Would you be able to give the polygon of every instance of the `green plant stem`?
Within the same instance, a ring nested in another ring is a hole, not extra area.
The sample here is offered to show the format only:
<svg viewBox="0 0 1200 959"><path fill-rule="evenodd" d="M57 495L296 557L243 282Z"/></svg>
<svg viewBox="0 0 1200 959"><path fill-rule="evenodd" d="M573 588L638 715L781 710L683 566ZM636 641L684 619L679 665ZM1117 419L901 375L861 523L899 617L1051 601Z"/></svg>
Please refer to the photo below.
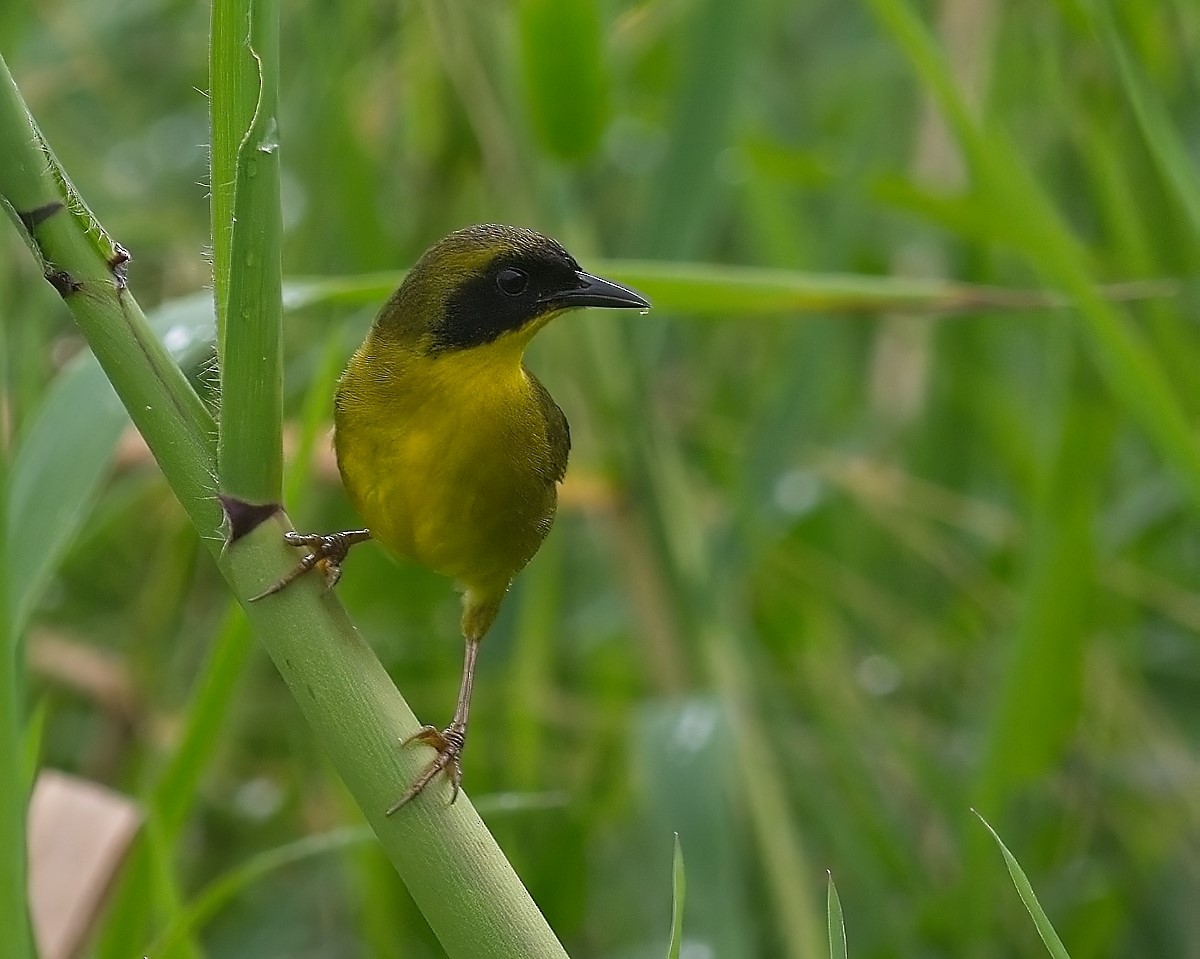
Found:
<svg viewBox="0 0 1200 959"><path fill-rule="evenodd" d="M213 292L216 304L228 304L229 298L237 158L240 146L251 123L259 98L259 68L249 51L250 0L219 0L211 5L210 34L210 99L221 106L210 109L211 132L210 157L211 225L213 238Z"/></svg>
<svg viewBox="0 0 1200 959"><path fill-rule="evenodd" d="M0 422L0 769L5 772L6 784L0 787L0 915L11 917L12 935L0 936L0 959L31 959L34 955L34 946L28 920L26 842L27 776L20 774L26 767L22 738L23 701L23 652L11 617L12 595L9 589L12 555L6 547L10 526L9 491L12 438ZM8 357L9 334L4 319L0 319L0 357ZM8 393L9 371L6 364L0 364L0 395Z"/></svg>
<svg viewBox="0 0 1200 959"><path fill-rule="evenodd" d="M33 959L34 949L27 917L27 883L25 822L27 801L27 778L20 773L26 766L22 737L23 671L19 645L9 619L8 590L0 587L0 770L4 770L6 782L0 789L0 914L6 917L7 934L0 936L0 959ZM0 543L6 542L7 520L7 451L4 438L0 436ZM5 551L0 550L0 578L7 584Z"/></svg>
<svg viewBox="0 0 1200 959"><path fill-rule="evenodd" d="M383 813L429 758L423 749L401 750L396 742L419 727L414 716L337 601L314 580L303 581L267 602L251 603L247 600L294 565L296 556L282 541L287 518L279 512L227 550L214 534L222 519L214 494L215 455L210 415L153 333L106 251L112 244L83 206L70 202L69 186L41 141L4 61L0 61L0 194L15 217L48 276L54 278L81 329L159 463L170 485L196 526L323 746L451 959L490 957L562 958L566 954L465 795L447 806L448 788L438 787L391 819ZM31 222L30 211L51 210L48 214Z"/></svg>
<svg viewBox="0 0 1200 959"><path fill-rule="evenodd" d="M214 83L210 101L213 128L223 127L222 117L243 115L248 106L253 110L237 143L213 141L212 178L215 184L233 167L232 223L218 220L227 205L213 196L214 270L228 267L229 275L215 284L222 397L221 426L218 450L218 473L222 490L253 502L278 501L281 494L282 474L281 218L279 193L280 169L277 116L278 110L279 27L278 0L256 0L249 5L249 19L241 19L242 37L217 25L237 4L213 4L213 63L234 61L231 73L241 79L250 71L256 80L252 85ZM232 146L236 152L231 161L224 153ZM226 43L229 50L216 50L218 43Z"/></svg>
<svg viewBox="0 0 1200 959"><path fill-rule="evenodd" d="M448 790L440 782L427 798L389 819L384 812L429 758L422 749L402 750L396 744L419 726L375 655L349 621L337 600L311 578L266 601L246 605L249 618L325 749L450 957L562 957L564 952L467 798L447 806ZM256 591L283 574L296 560L280 544L287 525L279 513L233 547L223 565L240 597Z"/></svg>
<svg viewBox="0 0 1200 959"><path fill-rule="evenodd" d="M0 791L0 877L0 913L6 917L6 934L0 937L0 959L26 959L35 955L27 919L25 818L27 803L26 778L19 773L26 766L21 733L21 671L16 652L16 646L9 633L6 620L0 620L0 640L3 644L0 666L0 769L6 770L6 784Z"/></svg>
<svg viewBox="0 0 1200 959"><path fill-rule="evenodd" d="M124 273L128 255L104 231L66 178L25 106L5 63L0 59L0 143L0 196L52 285L62 294L138 430L161 438L151 451L196 528L211 537L221 522L220 508L212 495L215 460L215 427L210 414L175 362L153 334L139 306L125 286Z"/></svg>

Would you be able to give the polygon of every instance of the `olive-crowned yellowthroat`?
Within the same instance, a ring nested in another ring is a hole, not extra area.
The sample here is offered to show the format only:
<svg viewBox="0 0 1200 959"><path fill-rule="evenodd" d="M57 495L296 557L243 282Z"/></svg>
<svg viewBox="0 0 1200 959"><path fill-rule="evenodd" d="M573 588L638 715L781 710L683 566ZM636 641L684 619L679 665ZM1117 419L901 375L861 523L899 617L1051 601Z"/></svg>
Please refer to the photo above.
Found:
<svg viewBox="0 0 1200 959"><path fill-rule="evenodd" d="M543 385L523 364L524 351L534 334L560 313L583 306L648 309L649 303L636 292L585 272L559 243L534 231L490 224L470 227L445 236L422 256L378 314L367 337L348 364L336 391L334 444L346 492L368 528L322 535L287 534L287 542L310 549L298 567L256 599L276 593L309 569L320 566L331 586L340 575L340 565L351 545L373 537L390 551L457 580L463 591L462 629L467 650L454 718L445 730L426 725L403 743L425 742L438 753L387 813L391 814L418 795L444 769L457 798L477 653L511 583L540 547L555 518L558 483L564 478L570 446L568 421Z"/></svg>

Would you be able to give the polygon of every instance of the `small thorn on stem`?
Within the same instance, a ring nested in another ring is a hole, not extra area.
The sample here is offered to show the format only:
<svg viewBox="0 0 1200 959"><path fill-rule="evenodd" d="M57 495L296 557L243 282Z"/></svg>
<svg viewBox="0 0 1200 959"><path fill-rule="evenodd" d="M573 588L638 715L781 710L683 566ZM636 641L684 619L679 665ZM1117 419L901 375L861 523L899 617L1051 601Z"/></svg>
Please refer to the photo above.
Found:
<svg viewBox="0 0 1200 959"><path fill-rule="evenodd" d="M51 284L61 297L65 299L83 288L82 282L76 279L68 271L52 268L47 268L44 274L46 280Z"/></svg>
<svg viewBox="0 0 1200 959"><path fill-rule="evenodd" d="M65 208L63 202L55 200L30 210L17 213L18 218L28 234L32 237L35 228L42 222L61 210Z"/></svg>
<svg viewBox="0 0 1200 959"><path fill-rule="evenodd" d="M107 261L108 266L114 278L115 285L118 290L127 290L128 266L132 258L128 251L118 244L113 242L113 251Z"/></svg>
<svg viewBox="0 0 1200 959"><path fill-rule="evenodd" d="M227 545L231 545L250 533L269 518L283 511L280 503L255 504L227 494L217 494L229 526Z"/></svg>

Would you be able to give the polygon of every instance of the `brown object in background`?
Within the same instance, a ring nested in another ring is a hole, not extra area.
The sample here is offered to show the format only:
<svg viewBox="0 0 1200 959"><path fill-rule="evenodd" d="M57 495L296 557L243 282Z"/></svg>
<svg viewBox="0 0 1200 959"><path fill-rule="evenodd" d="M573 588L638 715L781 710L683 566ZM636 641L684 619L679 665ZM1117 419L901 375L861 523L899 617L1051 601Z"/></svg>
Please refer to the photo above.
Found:
<svg viewBox="0 0 1200 959"><path fill-rule="evenodd" d="M46 769L37 778L28 812L29 900L35 938L40 959L69 959L79 951L141 822L141 814L136 804L126 797L91 782Z"/></svg>

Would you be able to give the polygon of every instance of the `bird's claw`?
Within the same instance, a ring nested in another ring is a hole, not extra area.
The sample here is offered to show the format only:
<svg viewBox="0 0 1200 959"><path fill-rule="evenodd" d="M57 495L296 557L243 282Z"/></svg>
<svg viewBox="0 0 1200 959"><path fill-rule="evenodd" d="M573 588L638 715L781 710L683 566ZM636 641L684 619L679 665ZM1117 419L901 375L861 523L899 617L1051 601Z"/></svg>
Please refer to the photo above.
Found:
<svg viewBox="0 0 1200 959"><path fill-rule="evenodd" d="M397 801L385 812L389 817L417 797L438 774L445 771L452 787L450 803L454 804L459 794L462 777L461 756L465 742L465 727L453 723L443 731L428 724L402 741L401 749L417 742L428 745L437 750L437 754Z"/></svg>
<svg viewBox="0 0 1200 959"><path fill-rule="evenodd" d="M289 531L284 534L286 544L296 547L307 547L310 551L294 568L261 593L251 598L251 603L280 592L305 573L315 568L320 570L324 578L327 590L333 588L341 577L341 565L352 546L369 538L370 534L365 530L352 530L323 534L305 534Z"/></svg>

